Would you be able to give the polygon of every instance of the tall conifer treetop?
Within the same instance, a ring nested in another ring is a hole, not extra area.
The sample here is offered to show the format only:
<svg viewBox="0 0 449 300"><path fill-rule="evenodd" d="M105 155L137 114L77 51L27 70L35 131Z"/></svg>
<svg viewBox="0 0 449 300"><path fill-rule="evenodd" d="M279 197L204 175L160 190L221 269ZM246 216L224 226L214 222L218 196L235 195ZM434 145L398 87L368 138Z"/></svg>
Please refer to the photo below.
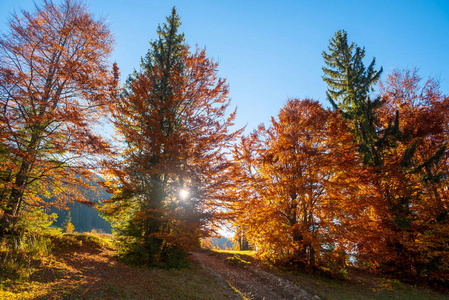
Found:
<svg viewBox="0 0 449 300"><path fill-rule="evenodd" d="M166 18L167 22L158 26L157 33L159 37L157 40L150 42L151 48L143 59L141 65L142 69L148 72L151 72L154 66L162 66L165 72L175 67L181 68L181 63L175 64L175 62L179 60L182 53L186 48L184 33L178 33L178 30L181 24L179 15L177 14L175 6L173 8L170 16Z"/></svg>
<svg viewBox="0 0 449 300"><path fill-rule="evenodd" d="M377 83L383 70L381 67L377 72L374 68L375 66L375 59L374 57L367 69L362 61L365 56L365 49L357 46L354 42L348 45L347 34L345 30L339 30L330 40L329 53L324 52L322 53L326 66L322 68L324 73L323 79L328 85L327 98L335 108L339 108L346 112L350 112L359 108L362 103L366 101L375 84Z"/></svg>
<svg viewBox="0 0 449 300"><path fill-rule="evenodd" d="M359 145L359 152L363 155L365 163L378 166L380 165L380 158L376 146L379 141L376 126L377 121L374 115L376 110L380 107L381 103L379 98L371 100L369 94L373 91L373 87L378 81L382 72L382 68L376 72L375 67L375 59L373 59L367 69L362 61L365 56L365 49L357 46L353 43L348 43L346 30L339 30L330 41L329 49L329 53L323 52L323 56L326 66L322 68L324 73L323 80L328 84L327 98L335 109L339 109L345 118L351 121L353 131L356 137L356 141Z"/></svg>

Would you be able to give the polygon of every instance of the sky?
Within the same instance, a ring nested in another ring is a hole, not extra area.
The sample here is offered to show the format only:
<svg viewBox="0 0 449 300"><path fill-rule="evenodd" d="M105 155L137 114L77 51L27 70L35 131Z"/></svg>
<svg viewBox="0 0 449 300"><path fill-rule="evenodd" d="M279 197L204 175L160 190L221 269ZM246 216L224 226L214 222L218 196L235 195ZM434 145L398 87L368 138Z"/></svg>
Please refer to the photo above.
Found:
<svg viewBox="0 0 449 300"><path fill-rule="evenodd" d="M249 133L261 123L269 124L271 116L276 116L289 98L311 98L319 101L325 106L329 106L325 98L326 85L322 80L323 50L327 50L330 38L340 29L347 30L349 40L366 49L365 65L375 56L378 67L382 66L384 70L382 80L395 69L406 69L419 68L419 73L422 78L434 77L440 80L441 89L444 94L449 94L449 0L392 0L338 1L328 0L305 1L225 0L219 1L179 0L84 0L96 18L106 18L117 42L110 62L117 62L124 80L128 74L139 67L141 57L148 53L149 41L157 38L156 29L170 13L172 6L176 7L182 23L180 30L185 33L186 40L192 47L196 45L206 49L207 56L219 62L218 75L227 79L230 86L231 107L237 107L237 127L247 126L245 132ZM33 0L0 0L0 33L7 33L7 18L13 10L33 10Z"/></svg>

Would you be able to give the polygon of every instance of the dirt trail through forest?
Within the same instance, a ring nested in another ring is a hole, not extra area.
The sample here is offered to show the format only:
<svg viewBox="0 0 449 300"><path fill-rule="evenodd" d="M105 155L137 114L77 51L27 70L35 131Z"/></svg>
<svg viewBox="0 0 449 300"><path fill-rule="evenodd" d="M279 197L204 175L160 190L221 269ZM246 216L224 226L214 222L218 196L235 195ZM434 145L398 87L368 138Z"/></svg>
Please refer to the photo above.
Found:
<svg viewBox="0 0 449 300"><path fill-rule="evenodd" d="M230 254L199 251L192 253L192 259L200 264L203 269L213 275L219 283L233 290L230 295L232 299L241 299L244 297L248 299L260 299L271 300L286 299L290 300L297 299L320 299L319 297L311 294L287 279L275 274L262 266L255 260L250 259L249 263L241 262L236 258L234 263ZM228 256L232 259L225 260ZM245 260L250 258L242 258Z"/></svg>
<svg viewBox="0 0 449 300"><path fill-rule="evenodd" d="M285 276L270 270L259 261L248 256L229 253L220 253L208 250L199 250L192 253L189 257L193 263L190 268L179 270L167 270L130 267L116 260L113 250L85 239L81 243L57 248L47 262L39 266L30 276L29 281L19 285L11 284L4 284L0 293L0 299L134 299L259 299L273 300L282 299L321 299L307 292Z"/></svg>

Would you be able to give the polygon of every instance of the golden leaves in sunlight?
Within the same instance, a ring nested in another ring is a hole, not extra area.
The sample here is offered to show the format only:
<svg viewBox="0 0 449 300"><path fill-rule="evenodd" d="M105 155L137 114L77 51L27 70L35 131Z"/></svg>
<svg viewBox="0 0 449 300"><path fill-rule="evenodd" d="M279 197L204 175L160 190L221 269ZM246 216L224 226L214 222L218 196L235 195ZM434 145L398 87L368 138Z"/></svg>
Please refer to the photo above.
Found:
<svg viewBox="0 0 449 300"><path fill-rule="evenodd" d="M57 205L65 206L67 202L88 201L82 191L88 185L89 171L93 171L97 166L95 159L109 153L109 144L92 129L105 114L105 106L109 101L109 87L113 80L106 61L113 48L113 37L104 20L94 20L83 3L67 0L57 5L50 1L37 6L34 13L13 14L9 26L11 32L0 39L0 104L3 109L0 119L1 130L0 135L1 148L0 159L0 170L4 175L0 182L1 206L7 208L1 221L0 236L7 229L13 217L18 217L23 200L26 205L38 205L45 204L36 197L47 197L46 201L52 200Z"/></svg>

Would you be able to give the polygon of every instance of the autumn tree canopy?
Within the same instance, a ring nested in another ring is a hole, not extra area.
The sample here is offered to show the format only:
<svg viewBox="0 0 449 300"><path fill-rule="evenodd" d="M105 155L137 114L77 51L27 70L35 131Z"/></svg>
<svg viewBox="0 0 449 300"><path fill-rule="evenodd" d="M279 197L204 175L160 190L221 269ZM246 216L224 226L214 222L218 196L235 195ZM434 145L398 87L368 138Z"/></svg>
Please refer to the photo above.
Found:
<svg viewBox="0 0 449 300"><path fill-rule="evenodd" d="M253 246L257 248L258 255L276 261L299 263L312 269L339 260L340 268L345 262L344 255L346 250L354 248L353 238L349 232L354 218L360 214L358 205L353 205L362 194L359 189L364 180L360 170L361 163L356 156L353 138L348 126L338 114L325 109L316 100L288 100L276 119L272 118L271 126L267 128L262 125L248 137L244 137L234 149L234 165L232 174L236 184L231 190L235 197L232 203L235 215L234 219L239 228L244 228L246 237ZM353 173L345 172L352 167Z"/></svg>
<svg viewBox="0 0 449 300"><path fill-rule="evenodd" d="M242 130L231 131L237 111L230 111L229 86L217 73L218 63L207 57L204 49L189 47L179 29L181 22L175 8L157 30L158 38L152 42L138 69L129 75L124 85L119 85L119 70L115 63L111 72L107 61L113 47L113 38L104 20L95 20L79 0L63 0L59 5L46 0L31 13L23 11L12 15L8 33L0 36L0 238L13 231L16 220L24 207L53 206L64 207L67 202L89 203L93 187L88 187L94 173L104 175L103 187L113 195L99 208L120 233L128 257L138 264L179 266L187 251L199 245L199 238L213 234L219 221L232 221L239 238L246 241L265 259L311 270L319 269L342 275L349 264L410 280L421 280L432 283L449 285L449 97L441 92L437 80L423 81L416 71L395 71L381 81L382 69L376 70L374 58L365 66L365 49L349 41L345 30L340 30L331 38L328 50L322 53L324 59L323 78L327 85L327 98L334 110L326 109L319 102L309 99L289 99L269 125L262 124L248 136L240 137ZM110 118L119 139L115 149L93 129L106 117ZM36 216L45 216L40 210Z"/></svg>
<svg viewBox="0 0 449 300"><path fill-rule="evenodd" d="M178 32L180 22L175 8L164 24L158 28L158 39L150 43L151 47L146 55L142 60L141 69L130 75L122 91L118 93L111 111L113 122L125 145L124 149L119 159L108 163L110 188L114 193L114 197L105 203L104 212L112 216L130 216L123 229L127 233L138 238L138 247L143 254L143 262L152 264L156 261L168 261L173 250L178 249L185 250L197 245L201 236L207 235L210 230L210 221L217 208L217 201L226 196L222 189L228 180L220 174L228 167L229 163L224 151L235 138L238 132L230 133L229 128L233 123L235 112L228 116L226 112L230 103L227 97L228 87L225 80L218 78L216 72L218 65L206 57L205 50L196 49L193 53L184 40L184 35Z"/></svg>
<svg viewBox="0 0 449 300"><path fill-rule="evenodd" d="M85 5L75 0L66 0L58 5L50 1L44 1L41 6L37 5L33 13L23 11L19 14L13 14L9 23L9 32L1 37L0 42L0 203L0 237L8 230L24 205L41 205L45 197L57 199L56 205L69 201L89 201L78 191L77 186L84 184L83 176L87 176L95 155L106 153L107 145L103 139L92 130L102 112L102 108L108 103L109 86L112 82L107 60L113 46L113 38L104 20L95 20L87 10Z"/></svg>
<svg viewBox="0 0 449 300"><path fill-rule="evenodd" d="M422 271L434 268L435 261L443 261L447 253L431 249L441 247L434 245L428 245L427 254L415 250L425 244L420 237L426 236L431 240L430 236L438 235L444 241L448 237L441 235L441 224L446 223L447 211L440 200L447 185L445 171L447 167L447 142L444 131L448 120L441 116L447 109L445 105L446 99L438 90L438 85L433 81L428 81L420 91L419 78L415 73L394 71L388 78L387 84L378 98L371 102L370 96L371 86L379 80L380 71L374 71L374 59L366 69L362 61L365 51L348 43L346 33L340 30L330 42L329 53L322 53L327 67L322 69L326 75L322 78L329 84L328 97L331 102L351 124L356 138L353 142L358 145L358 153L364 160L366 172L371 173L370 186L378 199L370 206L366 201L366 207L374 212L369 235L361 234L357 246L358 254L374 266L380 266L384 272L394 273L409 278L415 276L434 276ZM437 211L429 219L425 207ZM440 229L436 231L429 229L435 226ZM423 258L428 255L434 259ZM337 106L335 99L340 101ZM439 252L436 256L433 251Z"/></svg>
<svg viewBox="0 0 449 300"><path fill-rule="evenodd" d="M274 261L319 268L341 274L350 261L358 266L376 270L408 280L419 278L428 282L446 284L449 272L448 263L448 153L447 149L448 97L441 94L436 80L429 80L422 85L416 71L394 71L379 87L379 96L372 97L375 85L379 82L382 69L375 71L375 59L366 68L363 62L365 50L347 41L347 32L340 31L330 40L329 53L323 52L325 64L323 78L328 85L327 96L335 111L328 111L312 100L289 100L268 128L262 125L250 135L241 139L234 149L234 162L231 176L235 183L230 189L229 214L237 229L257 250L258 255Z"/></svg>
<svg viewBox="0 0 449 300"><path fill-rule="evenodd" d="M311 265L315 264L315 253L319 252L320 240L325 239L324 229L326 220L324 193L324 181L328 180L329 174L326 170L326 160L324 156L326 149L325 141L322 137L326 131L326 121L328 114L317 102L306 100L301 102L297 100L289 100L279 114L277 121L272 118L272 125L268 128L261 126L247 138L243 138L234 151L234 157L236 164L235 177L243 184L240 188L245 189L235 196L242 199L238 205L241 213L238 217L239 226L246 229L246 236L253 245L264 255L272 257L287 257L295 255ZM246 193L250 193L251 197L245 197Z"/></svg>

